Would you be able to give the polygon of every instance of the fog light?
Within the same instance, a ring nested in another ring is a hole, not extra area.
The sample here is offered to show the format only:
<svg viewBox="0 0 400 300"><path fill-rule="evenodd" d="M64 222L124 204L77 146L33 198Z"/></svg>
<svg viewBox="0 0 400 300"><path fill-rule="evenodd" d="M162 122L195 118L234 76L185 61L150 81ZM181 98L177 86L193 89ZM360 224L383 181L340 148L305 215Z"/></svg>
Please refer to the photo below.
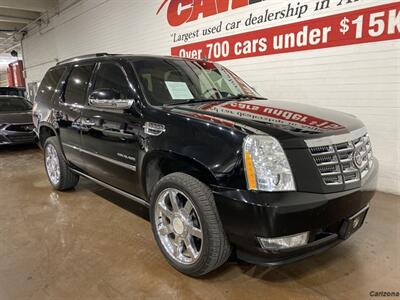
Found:
<svg viewBox="0 0 400 300"><path fill-rule="evenodd" d="M258 239L262 248L268 250L277 250L302 246L307 244L309 239L309 232L305 232L303 233L287 236L275 238L266 238L258 237Z"/></svg>

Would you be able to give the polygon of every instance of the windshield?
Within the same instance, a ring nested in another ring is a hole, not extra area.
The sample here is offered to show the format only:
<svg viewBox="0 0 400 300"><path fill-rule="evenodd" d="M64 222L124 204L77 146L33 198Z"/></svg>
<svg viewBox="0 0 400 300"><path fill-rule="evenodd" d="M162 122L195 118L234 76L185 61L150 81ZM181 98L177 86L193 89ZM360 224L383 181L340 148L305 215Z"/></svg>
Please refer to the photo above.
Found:
<svg viewBox="0 0 400 300"><path fill-rule="evenodd" d="M210 101L233 98L240 98L241 96L250 97L250 96L259 97L259 95L247 84L234 73L219 64L201 61L193 61L181 59L153 59L145 59L134 63L137 72L147 98L152 105L158 106L195 101Z"/></svg>
<svg viewBox="0 0 400 300"><path fill-rule="evenodd" d="M27 111L32 109L31 104L26 100L22 98L15 98L9 97L11 98L0 98L0 112L14 112Z"/></svg>

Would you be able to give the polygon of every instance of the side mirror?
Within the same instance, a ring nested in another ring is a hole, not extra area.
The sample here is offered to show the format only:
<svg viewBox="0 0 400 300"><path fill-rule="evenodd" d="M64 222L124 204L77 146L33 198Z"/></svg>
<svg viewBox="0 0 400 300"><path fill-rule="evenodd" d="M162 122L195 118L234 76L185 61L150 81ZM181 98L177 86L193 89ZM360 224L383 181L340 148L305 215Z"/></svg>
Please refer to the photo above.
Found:
<svg viewBox="0 0 400 300"><path fill-rule="evenodd" d="M134 103L134 99L121 99L120 92L114 89L105 88L103 89L98 89L92 92L89 97L89 105L99 108L108 109L113 109L122 110L131 108L132 104Z"/></svg>

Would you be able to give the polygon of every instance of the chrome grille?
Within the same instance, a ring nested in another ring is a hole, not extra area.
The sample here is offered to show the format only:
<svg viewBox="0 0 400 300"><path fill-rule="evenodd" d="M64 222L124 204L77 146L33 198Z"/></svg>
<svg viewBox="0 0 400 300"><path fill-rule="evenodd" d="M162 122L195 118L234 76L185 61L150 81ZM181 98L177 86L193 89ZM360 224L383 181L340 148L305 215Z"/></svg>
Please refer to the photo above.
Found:
<svg viewBox="0 0 400 300"><path fill-rule="evenodd" d="M310 147L308 147L318 168L325 185L332 185L347 184L357 182L367 175L373 164L371 143L368 134L365 134L357 138L335 144Z"/></svg>

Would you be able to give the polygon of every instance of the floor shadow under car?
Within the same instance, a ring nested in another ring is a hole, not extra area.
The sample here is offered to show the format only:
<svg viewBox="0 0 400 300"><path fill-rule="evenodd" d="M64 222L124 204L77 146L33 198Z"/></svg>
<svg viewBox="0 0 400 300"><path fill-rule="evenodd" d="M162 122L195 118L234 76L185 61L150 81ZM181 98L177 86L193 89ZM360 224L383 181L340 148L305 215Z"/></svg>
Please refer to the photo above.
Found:
<svg viewBox="0 0 400 300"><path fill-rule="evenodd" d="M116 205L130 212L135 215L140 217L150 222L148 208L136 202L117 193L102 187L86 179L81 179L81 184L85 185L85 189L86 188L95 194Z"/></svg>
<svg viewBox="0 0 400 300"><path fill-rule="evenodd" d="M22 152L20 151L30 150L34 149L39 150L39 147L35 144L15 144L17 145L10 144L6 144L4 145L0 145L0 152L8 152L17 151ZM19 154L21 154L20 152Z"/></svg>
<svg viewBox="0 0 400 300"><path fill-rule="evenodd" d="M320 255L309 258L292 264L274 267L260 266L247 263L236 258L234 252L227 263L216 270L202 277L204 280L216 278L223 276L228 276L229 270L232 265L237 265L243 274L247 276L268 282L284 282L292 280L297 280L311 275L320 270L322 266L328 267L336 262L340 258L342 251L338 251L334 248ZM80 184L84 188L125 210L149 222L149 212L147 207L137 203L132 200L98 185L84 178ZM347 251L352 251L350 247ZM345 272L339 276L345 275Z"/></svg>

